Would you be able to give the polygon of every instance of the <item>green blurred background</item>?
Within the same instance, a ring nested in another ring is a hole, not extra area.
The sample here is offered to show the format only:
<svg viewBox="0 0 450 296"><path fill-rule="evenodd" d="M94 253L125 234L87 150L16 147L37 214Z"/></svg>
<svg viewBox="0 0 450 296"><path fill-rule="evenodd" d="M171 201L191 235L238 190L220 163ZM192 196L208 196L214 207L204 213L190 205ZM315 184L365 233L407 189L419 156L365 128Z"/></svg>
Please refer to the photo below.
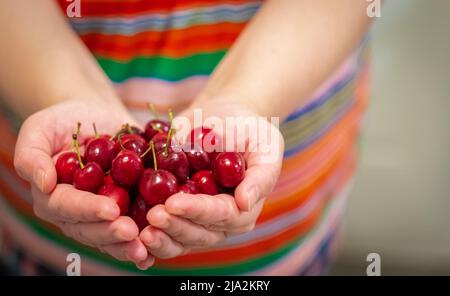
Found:
<svg viewBox="0 0 450 296"><path fill-rule="evenodd" d="M381 17L375 22L373 33L373 72L372 99L366 125L366 133L362 143L362 153L358 176L350 200L346 218L342 253L332 269L332 274L365 275L367 254L373 252L381 255L381 275L414 274L450 274L450 80L450 0L386 0Z"/></svg>

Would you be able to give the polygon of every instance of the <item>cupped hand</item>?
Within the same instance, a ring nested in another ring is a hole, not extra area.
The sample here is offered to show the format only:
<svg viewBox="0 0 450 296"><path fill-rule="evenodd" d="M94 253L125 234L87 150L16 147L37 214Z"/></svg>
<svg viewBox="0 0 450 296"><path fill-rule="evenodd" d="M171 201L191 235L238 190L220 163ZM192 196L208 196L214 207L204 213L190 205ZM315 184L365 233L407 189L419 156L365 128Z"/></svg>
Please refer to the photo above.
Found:
<svg viewBox="0 0 450 296"><path fill-rule="evenodd" d="M80 144L89 136L93 136L92 122L96 124L97 130L102 134L114 134L125 123L136 124L133 119L120 104L108 103L96 100L70 100L50 107L31 115L22 125L15 148L14 163L17 172L20 176L31 184L34 212L39 218L59 226L64 234L82 243L98 249L122 261L130 261L141 264L151 265L153 260L138 237L139 233L137 226L131 218L120 216L120 209L112 199L86 192L77 190L71 185L63 184L57 184L57 176L55 168L55 162L58 154L69 149L72 135L75 130L77 121L82 123Z"/></svg>
<svg viewBox="0 0 450 296"><path fill-rule="evenodd" d="M198 106L204 120L213 116L223 122L222 128L213 130L224 139L225 145L230 142L228 136L233 135L234 143L227 148L235 149L244 147L247 167L243 181L235 189L234 196L223 194L213 196L202 194L192 195L180 192L170 197L165 204L154 207L149 211L147 218L150 224L140 233L140 238L152 255L162 258L170 258L184 254L192 249L205 248L213 246L231 235L246 233L252 230L261 211L265 200L275 186L280 173L284 149L284 141L277 127L267 120L258 116L250 107L243 104L224 101L214 101ZM238 119L259 119L257 125L260 131L266 131L270 137L263 137L255 131L240 133L236 131L242 128L243 122ZM194 111L192 107L179 116L187 116L192 123ZM185 138L187 134L182 132L180 136L177 131L178 140Z"/></svg>

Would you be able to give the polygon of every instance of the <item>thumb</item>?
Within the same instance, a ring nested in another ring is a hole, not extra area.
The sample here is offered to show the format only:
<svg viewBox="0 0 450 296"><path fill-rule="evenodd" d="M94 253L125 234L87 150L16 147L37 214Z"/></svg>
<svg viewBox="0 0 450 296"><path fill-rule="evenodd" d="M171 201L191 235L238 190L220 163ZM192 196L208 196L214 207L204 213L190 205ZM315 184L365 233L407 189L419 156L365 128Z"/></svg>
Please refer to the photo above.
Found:
<svg viewBox="0 0 450 296"><path fill-rule="evenodd" d="M33 117L31 117L25 121L21 128L16 144L14 158L14 165L17 172L22 178L31 183L34 183L43 193L47 194L51 192L54 188L56 186L57 178L56 170L51 155L52 155L51 146L47 138L38 127L40 123L34 122Z"/></svg>

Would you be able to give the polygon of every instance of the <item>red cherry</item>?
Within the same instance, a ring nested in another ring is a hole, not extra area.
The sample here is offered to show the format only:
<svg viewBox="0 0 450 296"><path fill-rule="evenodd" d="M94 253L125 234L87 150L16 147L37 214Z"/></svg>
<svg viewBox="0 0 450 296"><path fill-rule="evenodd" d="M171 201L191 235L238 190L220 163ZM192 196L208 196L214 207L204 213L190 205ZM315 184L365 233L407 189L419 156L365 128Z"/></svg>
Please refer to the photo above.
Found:
<svg viewBox="0 0 450 296"><path fill-rule="evenodd" d="M73 176L75 171L80 168L80 164L79 162L77 153L73 152L63 152L58 158L55 166L56 168L57 173L58 183L73 184Z"/></svg>
<svg viewBox="0 0 450 296"><path fill-rule="evenodd" d="M179 187L179 191L182 192L190 194L199 194L201 190L199 184L192 180L187 180L186 183L185 183Z"/></svg>
<svg viewBox="0 0 450 296"><path fill-rule="evenodd" d="M146 217L146 216L148 212L151 208L151 206L146 203L142 198L142 197L138 196L133 203L130 211L130 215L129 216L134 220L137 225L139 229L139 231L142 231L145 227L149 225L149 223Z"/></svg>
<svg viewBox="0 0 450 296"><path fill-rule="evenodd" d="M164 204L167 199L168 198L179 191L177 180L175 176L171 173L164 170L160 170L146 169L143 173L139 185L139 191L144 201L151 205Z"/></svg>
<svg viewBox="0 0 450 296"><path fill-rule="evenodd" d="M166 150L161 150L156 153L156 157L157 165L159 169L166 170L174 174L179 182L183 182L187 180L189 176L189 162L187 157L185 153L181 151L179 152L170 151L166 154Z"/></svg>
<svg viewBox="0 0 450 296"><path fill-rule="evenodd" d="M122 147L127 150L133 151L139 155L143 154L146 150L147 148L147 144L146 140L139 135L135 134L126 134L121 136L120 135L119 139L121 146Z"/></svg>
<svg viewBox="0 0 450 296"><path fill-rule="evenodd" d="M150 141L156 134L161 133L168 133L170 128L170 124L169 122L157 119L153 119L155 120L151 120L146 124L145 131L145 137L147 141Z"/></svg>
<svg viewBox="0 0 450 296"><path fill-rule="evenodd" d="M244 179L245 173L245 161L243 157L240 153L232 152L223 152L218 154L212 164L212 169L215 177L220 184L225 187L231 188L236 186Z"/></svg>
<svg viewBox="0 0 450 296"><path fill-rule="evenodd" d="M216 158L217 153L222 151L222 145L223 145L221 137L210 128L206 127L197 127L191 131L189 138L191 144L191 148L200 147L201 150L205 150L209 155L210 161Z"/></svg>
<svg viewBox="0 0 450 296"><path fill-rule="evenodd" d="M195 182L199 184L200 188L200 192L206 194L210 195L214 195L219 194L220 190L219 191L219 186L215 179L214 178L213 173L210 171L202 170L204 171L199 171L193 175L191 179Z"/></svg>
<svg viewBox="0 0 450 296"><path fill-rule="evenodd" d="M74 185L76 189L96 193L100 187L104 184L104 173L100 165L94 162L89 162L82 168L78 167L74 174Z"/></svg>
<svg viewBox="0 0 450 296"><path fill-rule="evenodd" d="M112 178L116 184L124 187L132 187L138 183L142 173L144 169L144 165L142 160L139 155L132 151L125 150L120 152L112 162L110 174Z"/></svg>
<svg viewBox="0 0 450 296"><path fill-rule="evenodd" d="M186 153L189 162L189 166L192 174L193 173L203 170L209 170L210 168L210 160L208 154L204 150L198 149L192 149Z"/></svg>
<svg viewBox="0 0 450 296"><path fill-rule="evenodd" d="M95 162L99 164L104 171L110 170L112 160L116 157L120 150L119 145L115 142L108 139L102 138L97 138L92 140L87 144L85 152L84 157L87 162Z"/></svg>
<svg viewBox="0 0 450 296"><path fill-rule="evenodd" d="M108 176L105 176L104 184L114 184L114 182L110 174L106 175Z"/></svg>
<svg viewBox="0 0 450 296"><path fill-rule="evenodd" d="M86 138L84 142L84 144L85 146L89 144L92 140L94 140L98 138L102 138L108 140L112 139L111 138L111 136L107 134L102 134L104 135L99 135L98 137L94 136Z"/></svg>
<svg viewBox="0 0 450 296"><path fill-rule="evenodd" d="M127 214L129 209L130 199L128 192L124 189L123 188L113 184L104 184L99 190L97 194L99 195L103 195L111 198L112 199L116 202L120 209L120 213L121 215L125 215Z"/></svg>

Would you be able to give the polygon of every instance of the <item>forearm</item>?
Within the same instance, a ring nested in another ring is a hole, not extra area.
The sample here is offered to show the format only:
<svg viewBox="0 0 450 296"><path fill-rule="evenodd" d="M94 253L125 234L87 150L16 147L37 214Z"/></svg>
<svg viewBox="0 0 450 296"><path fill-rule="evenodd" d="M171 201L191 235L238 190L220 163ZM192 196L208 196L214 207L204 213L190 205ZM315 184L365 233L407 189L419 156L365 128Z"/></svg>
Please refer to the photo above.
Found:
<svg viewBox="0 0 450 296"><path fill-rule="evenodd" d="M366 14L367 1L358 0L269 0L261 9L247 27L216 70L194 106L208 100L220 100L235 101L246 104L261 115L285 117L312 94L317 87L332 73L359 42L368 28L370 21Z"/></svg>
<svg viewBox="0 0 450 296"><path fill-rule="evenodd" d="M0 27L3 42L0 46L0 98L5 101L16 113L24 117L38 110L67 99L82 98L92 100L110 100L117 101L112 86L89 52L70 28L59 11L54 1L48 0L31 1L23 0L0 1Z"/></svg>

